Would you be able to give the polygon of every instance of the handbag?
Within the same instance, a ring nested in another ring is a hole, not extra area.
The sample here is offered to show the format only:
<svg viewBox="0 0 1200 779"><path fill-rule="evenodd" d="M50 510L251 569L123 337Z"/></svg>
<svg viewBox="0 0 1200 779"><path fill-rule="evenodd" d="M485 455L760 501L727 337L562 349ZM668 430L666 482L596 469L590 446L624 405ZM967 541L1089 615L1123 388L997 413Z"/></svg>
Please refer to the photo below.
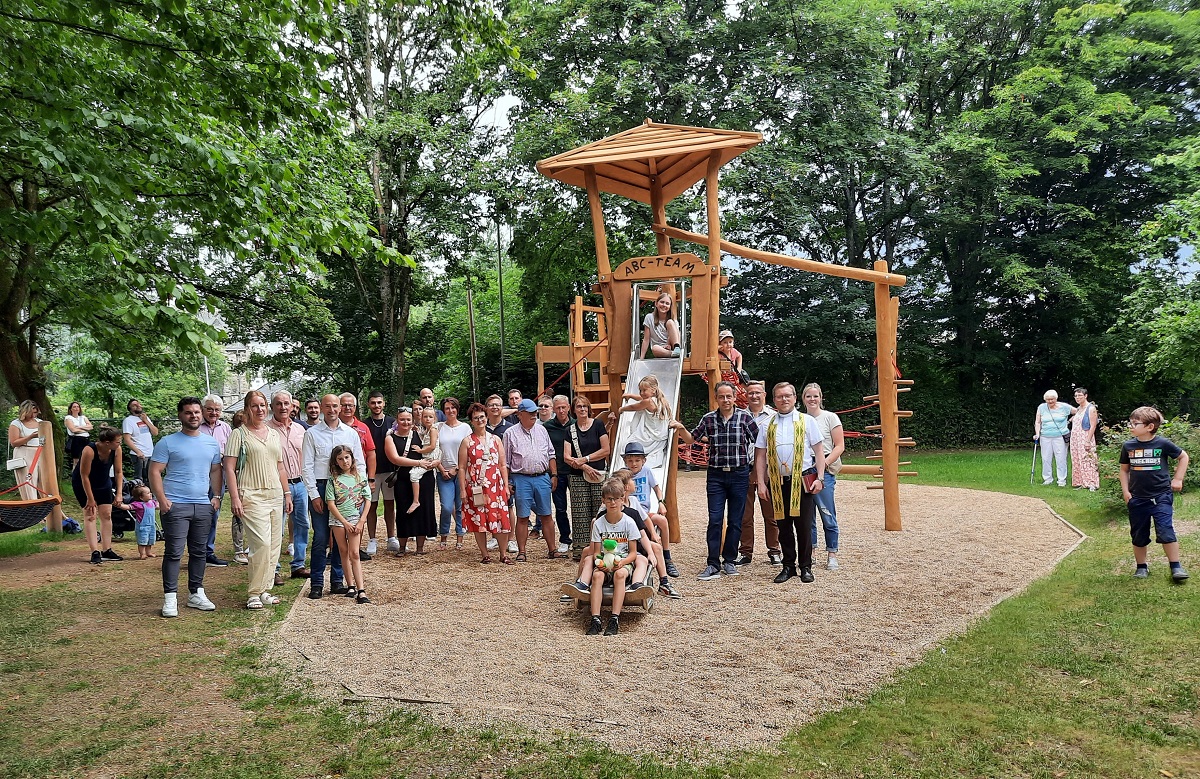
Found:
<svg viewBox="0 0 1200 779"><path fill-rule="evenodd" d="M10 471L27 467L27 461L22 457L15 457L7 460L6 469Z"/></svg>
<svg viewBox="0 0 1200 779"><path fill-rule="evenodd" d="M395 483L399 474L399 470L393 470L384 480L384 484L390 488L394 488ZM411 431L405 439L404 451L399 456L406 458L410 457L412 434Z"/></svg>
<svg viewBox="0 0 1200 779"><path fill-rule="evenodd" d="M603 475L596 469L583 468L582 470L585 481L592 484L597 484L602 483L604 479ZM575 425L571 425L571 434L573 445L578 456L583 456L578 436L578 430Z"/></svg>
<svg viewBox="0 0 1200 779"><path fill-rule="evenodd" d="M479 486L470 486L470 497L473 505L480 508L485 507L487 503L487 499L484 493L483 487Z"/></svg>

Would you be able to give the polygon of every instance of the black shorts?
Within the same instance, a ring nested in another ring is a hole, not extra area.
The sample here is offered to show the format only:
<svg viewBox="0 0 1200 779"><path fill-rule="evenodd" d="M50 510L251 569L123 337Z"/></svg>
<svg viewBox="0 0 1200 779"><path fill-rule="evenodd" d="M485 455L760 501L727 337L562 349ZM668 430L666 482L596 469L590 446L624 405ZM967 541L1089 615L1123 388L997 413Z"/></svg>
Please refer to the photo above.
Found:
<svg viewBox="0 0 1200 779"><path fill-rule="evenodd" d="M107 484L100 486L93 483L92 488L93 495L98 505L111 505L115 499L115 494L111 480ZM81 483L73 480L72 484L73 492L77 502L83 508L87 506L87 497L84 491Z"/></svg>

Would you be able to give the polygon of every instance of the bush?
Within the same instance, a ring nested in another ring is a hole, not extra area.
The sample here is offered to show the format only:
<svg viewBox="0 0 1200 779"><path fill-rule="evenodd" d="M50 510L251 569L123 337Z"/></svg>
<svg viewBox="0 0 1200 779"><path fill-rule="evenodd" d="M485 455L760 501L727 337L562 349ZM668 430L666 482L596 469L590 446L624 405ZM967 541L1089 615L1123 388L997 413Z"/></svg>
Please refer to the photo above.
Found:
<svg viewBox="0 0 1200 779"><path fill-rule="evenodd" d="M1097 447L1099 473L1101 477L1100 491L1108 503L1124 507L1119 478L1120 471L1119 458L1123 443L1132 438L1127 421L1102 427L1104 443ZM1200 451L1200 425L1191 424L1187 415L1167 419L1157 433L1171 440L1190 454ZM1200 488L1200 469L1192 467L1187 472L1184 482L1185 489Z"/></svg>

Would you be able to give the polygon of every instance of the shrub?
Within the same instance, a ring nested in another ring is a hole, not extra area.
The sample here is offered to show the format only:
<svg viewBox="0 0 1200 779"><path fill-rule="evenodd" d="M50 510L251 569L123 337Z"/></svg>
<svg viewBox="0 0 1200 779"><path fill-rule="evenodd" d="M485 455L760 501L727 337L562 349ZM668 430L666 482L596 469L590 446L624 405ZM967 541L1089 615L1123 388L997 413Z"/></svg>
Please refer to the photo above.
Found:
<svg viewBox="0 0 1200 779"><path fill-rule="evenodd" d="M1132 437L1126 421L1102 427L1105 442L1097 447L1099 473L1101 477L1101 492L1107 502L1123 507L1124 503L1119 480L1120 467L1119 458L1123 443ZM1166 420L1157 433L1171 440L1191 455L1200 452L1200 425L1192 424L1185 415ZM1190 467L1185 477L1185 489L1200 488L1200 468Z"/></svg>

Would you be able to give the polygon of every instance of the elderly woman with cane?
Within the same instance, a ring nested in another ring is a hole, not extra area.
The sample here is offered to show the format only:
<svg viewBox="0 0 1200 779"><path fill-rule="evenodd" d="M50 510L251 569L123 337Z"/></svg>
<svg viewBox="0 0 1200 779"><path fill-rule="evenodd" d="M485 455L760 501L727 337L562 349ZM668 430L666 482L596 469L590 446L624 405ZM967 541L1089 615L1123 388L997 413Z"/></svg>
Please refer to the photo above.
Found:
<svg viewBox="0 0 1200 779"><path fill-rule="evenodd" d="M1069 433L1068 421L1075 409L1069 405L1058 401L1058 393L1054 390L1049 390L1044 395L1044 403L1038 406L1034 424L1034 435L1035 447L1040 443L1042 450L1042 484L1049 487L1057 479L1058 486L1065 487L1067 476L1067 437ZM1054 471L1051 470L1053 461Z"/></svg>

